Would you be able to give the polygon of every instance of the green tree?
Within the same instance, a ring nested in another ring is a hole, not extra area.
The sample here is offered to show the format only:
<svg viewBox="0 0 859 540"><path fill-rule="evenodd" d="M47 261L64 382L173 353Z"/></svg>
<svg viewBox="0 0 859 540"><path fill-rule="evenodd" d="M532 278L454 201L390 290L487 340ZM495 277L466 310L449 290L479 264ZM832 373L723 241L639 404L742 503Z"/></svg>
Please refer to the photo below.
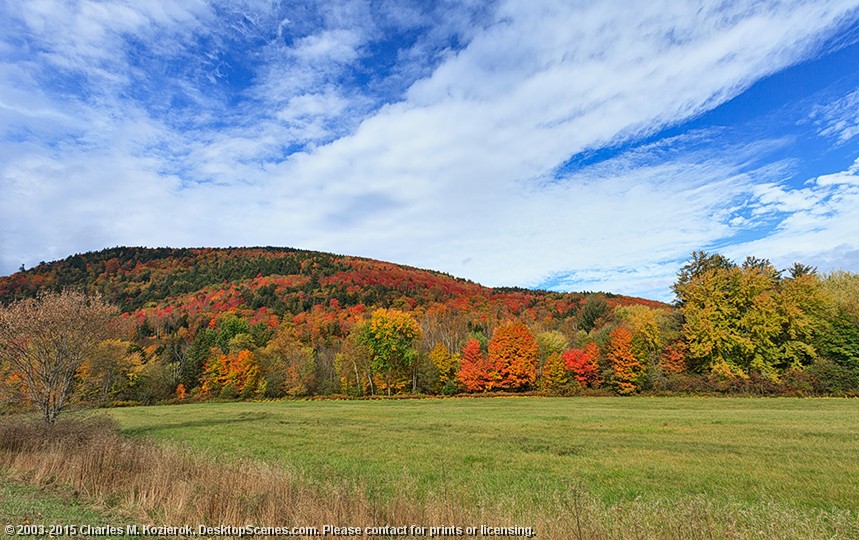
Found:
<svg viewBox="0 0 859 540"><path fill-rule="evenodd" d="M859 374L859 274L837 271L826 276L822 281L821 287L824 298L824 305L823 316L825 329L817 335L817 344L822 354L837 364L849 370L856 370Z"/></svg>
<svg viewBox="0 0 859 540"><path fill-rule="evenodd" d="M604 297L592 294L588 296L583 305L579 317L579 327L588 334L596 325L597 321L607 313L608 307Z"/></svg>
<svg viewBox="0 0 859 540"><path fill-rule="evenodd" d="M536 335L538 347L538 353L539 361L537 371L537 377L538 385L543 376L546 362L552 354L560 355L568 346L568 340L566 336L558 331L545 331Z"/></svg>
<svg viewBox="0 0 859 540"><path fill-rule="evenodd" d="M415 370L417 353L415 345L421 336L421 330L415 319L407 313L393 309L379 309L374 312L369 321L359 328L359 342L369 349L373 371L381 375L384 382L386 392L390 395L395 386L402 386L402 381L411 378L412 390L416 389L417 383Z"/></svg>

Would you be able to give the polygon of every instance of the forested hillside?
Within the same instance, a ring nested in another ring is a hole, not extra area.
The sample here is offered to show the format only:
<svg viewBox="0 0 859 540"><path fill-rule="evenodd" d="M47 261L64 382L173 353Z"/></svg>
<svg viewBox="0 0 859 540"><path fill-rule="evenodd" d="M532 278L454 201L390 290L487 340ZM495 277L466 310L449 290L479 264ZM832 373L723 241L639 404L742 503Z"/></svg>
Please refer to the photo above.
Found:
<svg viewBox="0 0 859 540"><path fill-rule="evenodd" d="M4 305L45 292L73 288L101 296L122 310L127 335L108 341L78 370L75 399L105 404L195 398L269 398L316 395L440 394L537 391L553 394L589 392L741 392L807 394L849 394L859 389L859 282L856 275L841 272L823 276L801 264L780 273L768 261L749 258L740 266L718 255L696 254L678 273L676 305L604 293L560 293L509 288L493 289L445 274L372 260L284 248L180 249L114 248L37 266L0 279L0 300ZM23 382L10 366L3 366L3 401L26 402Z"/></svg>

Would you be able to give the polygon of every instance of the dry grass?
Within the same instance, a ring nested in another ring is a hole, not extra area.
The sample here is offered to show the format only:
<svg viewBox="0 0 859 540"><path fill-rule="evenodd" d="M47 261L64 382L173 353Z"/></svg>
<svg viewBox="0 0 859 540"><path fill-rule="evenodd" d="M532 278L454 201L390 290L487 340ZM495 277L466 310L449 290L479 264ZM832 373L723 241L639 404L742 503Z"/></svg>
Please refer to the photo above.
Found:
<svg viewBox="0 0 859 540"><path fill-rule="evenodd" d="M456 494L437 493L428 503L416 503L409 485L398 485L395 496L382 501L358 486L343 483L311 481L283 467L248 461L226 465L184 449L121 437L111 421L101 417L80 421L62 421L50 427L38 422L5 419L0 425L0 464L18 479L37 485L71 489L94 506L108 507L142 523L177 526L205 524L209 525L314 526L320 528L325 524L355 527L418 525L425 527L491 525L532 527L540 539L689 538L717 539L859 538L856 512L844 511L800 511L769 503L756 506L716 504L700 496L669 503L643 500L607 506L576 487L548 494L542 507L524 510L514 501L495 500L491 505L465 506Z"/></svg>

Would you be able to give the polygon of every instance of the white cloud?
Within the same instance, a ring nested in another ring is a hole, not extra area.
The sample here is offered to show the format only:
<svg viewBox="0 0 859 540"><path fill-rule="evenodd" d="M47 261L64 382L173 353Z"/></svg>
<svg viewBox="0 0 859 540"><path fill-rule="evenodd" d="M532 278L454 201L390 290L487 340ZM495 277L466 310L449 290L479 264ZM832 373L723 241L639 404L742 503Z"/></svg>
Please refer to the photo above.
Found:
<svg viewBox="0 0 859 540"><path fill-rule="evenodd" d="M812 112L812 117L819 127L819 133L824 136L835 138L841 145L859 135L859 89L833 102L818 107Z"/></svg>
<svg viewBox="0 0 859 540"><path fill-rule="evenodd" d="M856 239L856 233L859 228L859 159L846 170L833 174L823 175L809 181L804 188L792 189L781 186L775 186L763 193L757 192L759 202L780 213L775 232L757 240L732 246L725 254L740 259L748 255L769 258L780 268L785 268L795 262L817 266L821 270L848 269L856 271L859 267L859 244Z"/></svg>
<svg viewBox="0 0 859 540"><path fill-rule="evenodd" d="M15 17L45 53L28 53L0 67L0 123L48 132L52 116L70 119L49 145L44 134L25 142L5 142L0 166L2 271L77 251L119 244L176 245L287 245L374 257L447 271L493 285L535 285L554 275L562 286L664 296L678 262L694 249L730 239L744 228L789 214L767 248L780 253L782 239L811 231L805 221L827 216L816 235L819 249L836 249L835 237L855 218L840 201L852 201L849 188L826 191L828 185L851 186L855 175L822 177L803 191L789 189L772 169L747 167L751 158L734 148L730 160L700 152L676 156L670 143L650 154L652 163L624 154L599 166L556 176L556 169L572 155L651 134L713 108L765 76L815 54L817 46L856 8L855 1L829 1L725 4L596 2L588 4L506 2L488 10L453 3L431 13L393 3L378 8L359 1L320 9L294 5L291 13L240 5L226 21L205 3L27 3ZM391 27L417 37L391 57L398 63L364 75L372 80L364 86L353 84L377 43ZM59 67L67 76L86 75L81 95L57 87L46 73ZM155 57L135 58L133 43L140 41ZM237 40L255 44L239 54L230 47ZM30 91L6 92L22 80ZM39 111L40 124L21 111ZM163 64L173 71L154 73ZM237 71L247 59L248 73Z"/></svg>

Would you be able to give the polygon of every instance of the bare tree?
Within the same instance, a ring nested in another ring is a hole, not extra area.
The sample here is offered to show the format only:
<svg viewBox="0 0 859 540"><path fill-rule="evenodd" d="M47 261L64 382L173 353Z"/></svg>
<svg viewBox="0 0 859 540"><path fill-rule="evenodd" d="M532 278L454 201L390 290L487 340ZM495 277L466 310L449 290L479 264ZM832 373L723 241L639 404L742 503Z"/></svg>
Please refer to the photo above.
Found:
<svg viewBox="0 0 859 540"><path fill-rule="evenodd" d="M63 408L77 370L88 356L92 354L100 342L115 335L118 309L106 303L99 296L87 296L79 292L67 290L59 293L42 293L35 299L25 299L0 309L0 359L6 361L15 373L19 374L26 383L32 402L42 411L45 422L52 424Z"/></svg>

